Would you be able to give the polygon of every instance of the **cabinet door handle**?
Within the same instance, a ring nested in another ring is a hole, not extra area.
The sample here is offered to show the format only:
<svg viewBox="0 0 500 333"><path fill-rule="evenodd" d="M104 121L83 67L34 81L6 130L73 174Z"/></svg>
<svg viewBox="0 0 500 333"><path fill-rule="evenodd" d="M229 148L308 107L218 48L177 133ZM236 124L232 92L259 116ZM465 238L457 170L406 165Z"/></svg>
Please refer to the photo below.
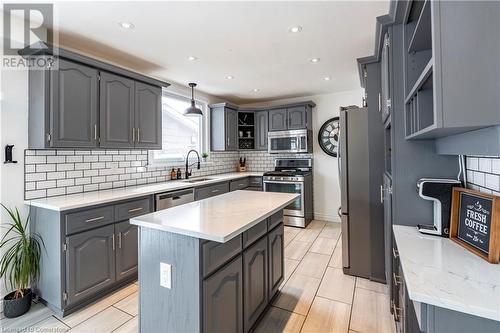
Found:
<svg viewBox="0 0 500 333"><path fill-rule="evenodd" d="M94 140L97 141L97 124L95 124L94 127Z"/></svg>
<svg viewBox="0 0 500 333"><path fill-rule="evenodd" d="M220 191L217 189L215 189L210 192L212 193L216 193Z"/></svg>
<svg viewBox="0 0 500 333"><path fill-rule="evenodd" d="M398 251L393 248L392 249L394 259L396 259L400 256L399 255Z"/></svg>
<svg viewBox="0 0 500 333"><path fill-rule="evenodd" d="M112 248L114 252L115 250L115 234L113 234L112 237Z"/></svg>
<svg viewBox="0 0 500 333"><path fill-rule="evenodd" d="M132 128L132 132L133 142L137 141L135 139L135 128Z"/></svg>
<svg viewBox="0 0 500 333"><path fill-rule="evenodd" d="M378 107L380 113L382 110L382 97L380 92L378 95Z"/></svg>
<svg viewBox="0 0 500 333"><path fill-rule="evenodd" d="M393 303L392 304L393 312L394 316L394 320L398 322L400 321L401 317L401 313L402 309L398 307Z"/></svg>
<svg viewBox="0 0 500 333"><path fill-rule="evenodd" d="M129 209L128 212L131 213L135 212L140 211L144 208L143 207L139 207L137 208Z"/></svg>
<svg viewBox="0 0 500 333"><path fill-rule="evenodd" d="M397 275L394 272L393 274L393 279L395 286L397 286L403 283L402 282L401 276Z"/></svg>
<svg viewBox="0 0 500 333"><path fill-rule="evenodd" d="M120 231L118 234L118 248L121 249L122 247L122 234Z"/></svg>
<svg viewBox="0 0 500 333"><path fill-rule="evenodd" d="M137 142L140 142L140 128L135 129L137 130Z"/></svg>
<svg viewBox="0 0 500 333"><path fill-rule="evenodd" d="M380 185L380 203L383 204L384 202L384 186L382 185Z"/></svg>
<svg viewBox="0 0 500 333"><path fill-rule="evenodd" d="M100 217L93 218L85 220L86 223L94 222L104 219L104 216L100 216Z"/></svg>

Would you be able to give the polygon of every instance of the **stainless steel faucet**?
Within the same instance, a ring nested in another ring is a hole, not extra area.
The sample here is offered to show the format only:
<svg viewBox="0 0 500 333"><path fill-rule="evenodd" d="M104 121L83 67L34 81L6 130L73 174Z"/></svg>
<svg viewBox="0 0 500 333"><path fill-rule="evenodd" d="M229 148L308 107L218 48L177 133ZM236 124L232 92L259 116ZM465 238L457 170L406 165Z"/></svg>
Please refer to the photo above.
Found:
<svg viewBox="0 0 500 333"><path fill-rule="evenodd" d="M197 164L197 168L199 171L200 167L200 158L199 154L196 150L192 149L187 153L185 167L185 179L188 179L192 174L193 173L189 171L189 167L195 164ZM189 159L189 156L191 152L192 152L196 153L198 161L193 163L189 165L188 163Z"/></svg>

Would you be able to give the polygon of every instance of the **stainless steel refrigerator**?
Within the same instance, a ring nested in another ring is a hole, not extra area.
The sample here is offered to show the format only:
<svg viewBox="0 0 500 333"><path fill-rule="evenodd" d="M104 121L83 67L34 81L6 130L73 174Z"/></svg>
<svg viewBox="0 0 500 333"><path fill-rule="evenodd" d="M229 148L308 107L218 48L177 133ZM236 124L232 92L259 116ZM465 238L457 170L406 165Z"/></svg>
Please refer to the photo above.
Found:
<svg viewBox="0 0 500 333"><path fill-rule="evenodd" d="M342 238L342 260L344 273L367 278L381 282L385 282L384 262L383 207L380 201L379 193L384 167L383 146L381 121L372 121L367 108L359 108L354 106L340 108L340 129L339 152L338 160L341 191L341 206L339 213L341 218Z"/></svg>

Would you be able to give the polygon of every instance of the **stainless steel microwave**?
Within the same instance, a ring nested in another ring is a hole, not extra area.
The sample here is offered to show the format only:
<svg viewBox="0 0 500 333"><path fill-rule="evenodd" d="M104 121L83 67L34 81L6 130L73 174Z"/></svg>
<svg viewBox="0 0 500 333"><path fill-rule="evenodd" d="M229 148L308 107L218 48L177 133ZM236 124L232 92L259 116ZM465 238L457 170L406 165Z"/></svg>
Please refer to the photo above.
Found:
<svg viewBox="0 0 500 333"><path fill-rule="evenodd" d="M311 133L307 130L289 130L287 131L282 131L268 132L268 153L311 153L312 151Z"/></svg>

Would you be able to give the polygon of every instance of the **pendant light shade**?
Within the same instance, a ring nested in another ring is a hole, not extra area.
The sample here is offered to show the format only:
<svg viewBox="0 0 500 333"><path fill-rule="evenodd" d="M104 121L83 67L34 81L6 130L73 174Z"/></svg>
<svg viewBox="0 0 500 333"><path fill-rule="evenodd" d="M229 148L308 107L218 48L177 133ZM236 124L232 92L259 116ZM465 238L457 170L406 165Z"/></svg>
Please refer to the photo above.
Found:
<svg viewBox="0 0 500 333"><path fill-rule="evenodd" d="M202 110L196 107L194 97L194 87L198 86L197 85L196 83L189 83L189 85L191 88L192 92L191 105L184 111L184 115L187 116L201 116L203 115Z"/></svg>

